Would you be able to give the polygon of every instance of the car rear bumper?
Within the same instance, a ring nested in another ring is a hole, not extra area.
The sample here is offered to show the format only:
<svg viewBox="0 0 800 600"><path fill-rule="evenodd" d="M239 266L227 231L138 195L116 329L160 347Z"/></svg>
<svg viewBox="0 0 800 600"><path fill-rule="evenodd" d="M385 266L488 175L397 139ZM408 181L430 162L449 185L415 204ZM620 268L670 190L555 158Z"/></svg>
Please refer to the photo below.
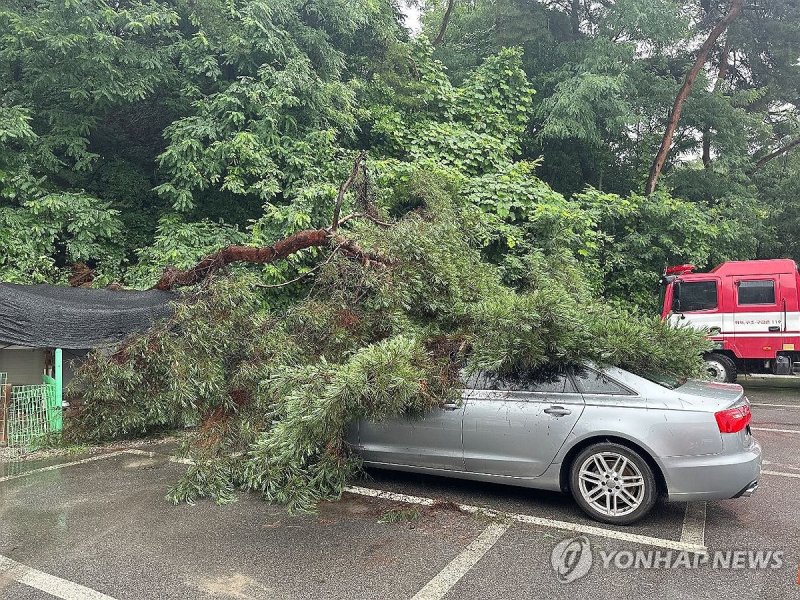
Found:
<svg viewBox="0 0 800 600"><path fill-rule="evenodd" d="M663 468L667 486L669 500L685 501L727 499L751 495L758 486L761 470L762 455L760 445L753 439L751 446L745 450L737 453L690 457L672 457L663 460Z"/></svg>

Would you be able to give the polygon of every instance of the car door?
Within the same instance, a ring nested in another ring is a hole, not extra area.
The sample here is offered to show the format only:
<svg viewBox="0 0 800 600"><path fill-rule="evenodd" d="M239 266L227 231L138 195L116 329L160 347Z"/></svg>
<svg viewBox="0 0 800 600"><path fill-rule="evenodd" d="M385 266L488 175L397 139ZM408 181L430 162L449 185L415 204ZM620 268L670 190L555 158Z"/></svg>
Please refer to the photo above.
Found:
<svg viewBox="0 0 800 600"><path fill-rule="evenodd" d="M501 379L485 374L469 394L464 415L463 438L465 470L469 472L531 478L541 476L550 465L583 412L584 402L567 373L561 372L533 376Z"/></svg>
<svg viewBox="0 0 800 600"><path fill-rule="evenodd" d="M358 447L363 460L369 463L378 463L460 471L463 470L462 425L465 403L463 398L449 402L418 417L396 417L375 422L360 420L358 426Z"/></svg>

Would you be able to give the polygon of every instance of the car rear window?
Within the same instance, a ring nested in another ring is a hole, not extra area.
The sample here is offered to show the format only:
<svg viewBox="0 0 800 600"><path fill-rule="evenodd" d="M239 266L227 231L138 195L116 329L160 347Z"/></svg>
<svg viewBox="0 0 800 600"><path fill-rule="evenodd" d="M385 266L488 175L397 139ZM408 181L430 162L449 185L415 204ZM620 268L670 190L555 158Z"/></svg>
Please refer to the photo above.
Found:
<svg viewBox="0 0 800 600"><path fill-rule="evenodd" d="M668 375L652 372L638 372L637 375L651 382L671 390L675 389L686 383L686 379L681 379Z"/></svg>
<svg viewBox="0 0 800 600"><path fill-rule="evenodd" d="M580 391L586 394L625 395L631 395L630 391L607 376L592 369L586 368L576 369L574 374Z"/></svg>

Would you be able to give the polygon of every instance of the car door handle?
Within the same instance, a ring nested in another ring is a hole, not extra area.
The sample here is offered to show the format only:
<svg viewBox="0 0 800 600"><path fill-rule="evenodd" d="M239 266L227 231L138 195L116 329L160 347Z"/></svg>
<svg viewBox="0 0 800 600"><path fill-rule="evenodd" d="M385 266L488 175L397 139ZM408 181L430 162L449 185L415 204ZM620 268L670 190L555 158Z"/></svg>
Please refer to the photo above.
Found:
<svg viewBox="0 0 800 600"><path fill-rule="evenodd" d="M457 403L444 403L441 407L445 410L452 411L460 409L462 405Z"/></svg>
<svg viewBox="0 0 800 600"><path fill-rule="evenodd" d="M544 410L544 413L559 417L564 416L571 414L571 410L567 409L562 406L552 406Z"/></svg>

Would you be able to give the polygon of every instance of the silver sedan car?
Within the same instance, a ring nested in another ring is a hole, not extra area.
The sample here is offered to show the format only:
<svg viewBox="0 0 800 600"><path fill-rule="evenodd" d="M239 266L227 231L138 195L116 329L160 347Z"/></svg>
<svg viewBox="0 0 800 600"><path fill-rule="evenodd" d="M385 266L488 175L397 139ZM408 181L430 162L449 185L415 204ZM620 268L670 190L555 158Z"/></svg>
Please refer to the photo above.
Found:
<svg viewBox="0 0 800 600"><path fill-rule="evenodd" d="M595 520L615 524L631 524L647 514L661 494L673 502L748 497L757 488L761 467L761 449L750 433L750 405L740 385L693 381L679 385L652 381L617 368L586 367L531 377L498 377L481 372L466 379L461 401L449 403L418 418L404 417L377 422L361 421L350 430L349 441L357 448L366 466L417 472L571 493L581 508Z"/></svg>

